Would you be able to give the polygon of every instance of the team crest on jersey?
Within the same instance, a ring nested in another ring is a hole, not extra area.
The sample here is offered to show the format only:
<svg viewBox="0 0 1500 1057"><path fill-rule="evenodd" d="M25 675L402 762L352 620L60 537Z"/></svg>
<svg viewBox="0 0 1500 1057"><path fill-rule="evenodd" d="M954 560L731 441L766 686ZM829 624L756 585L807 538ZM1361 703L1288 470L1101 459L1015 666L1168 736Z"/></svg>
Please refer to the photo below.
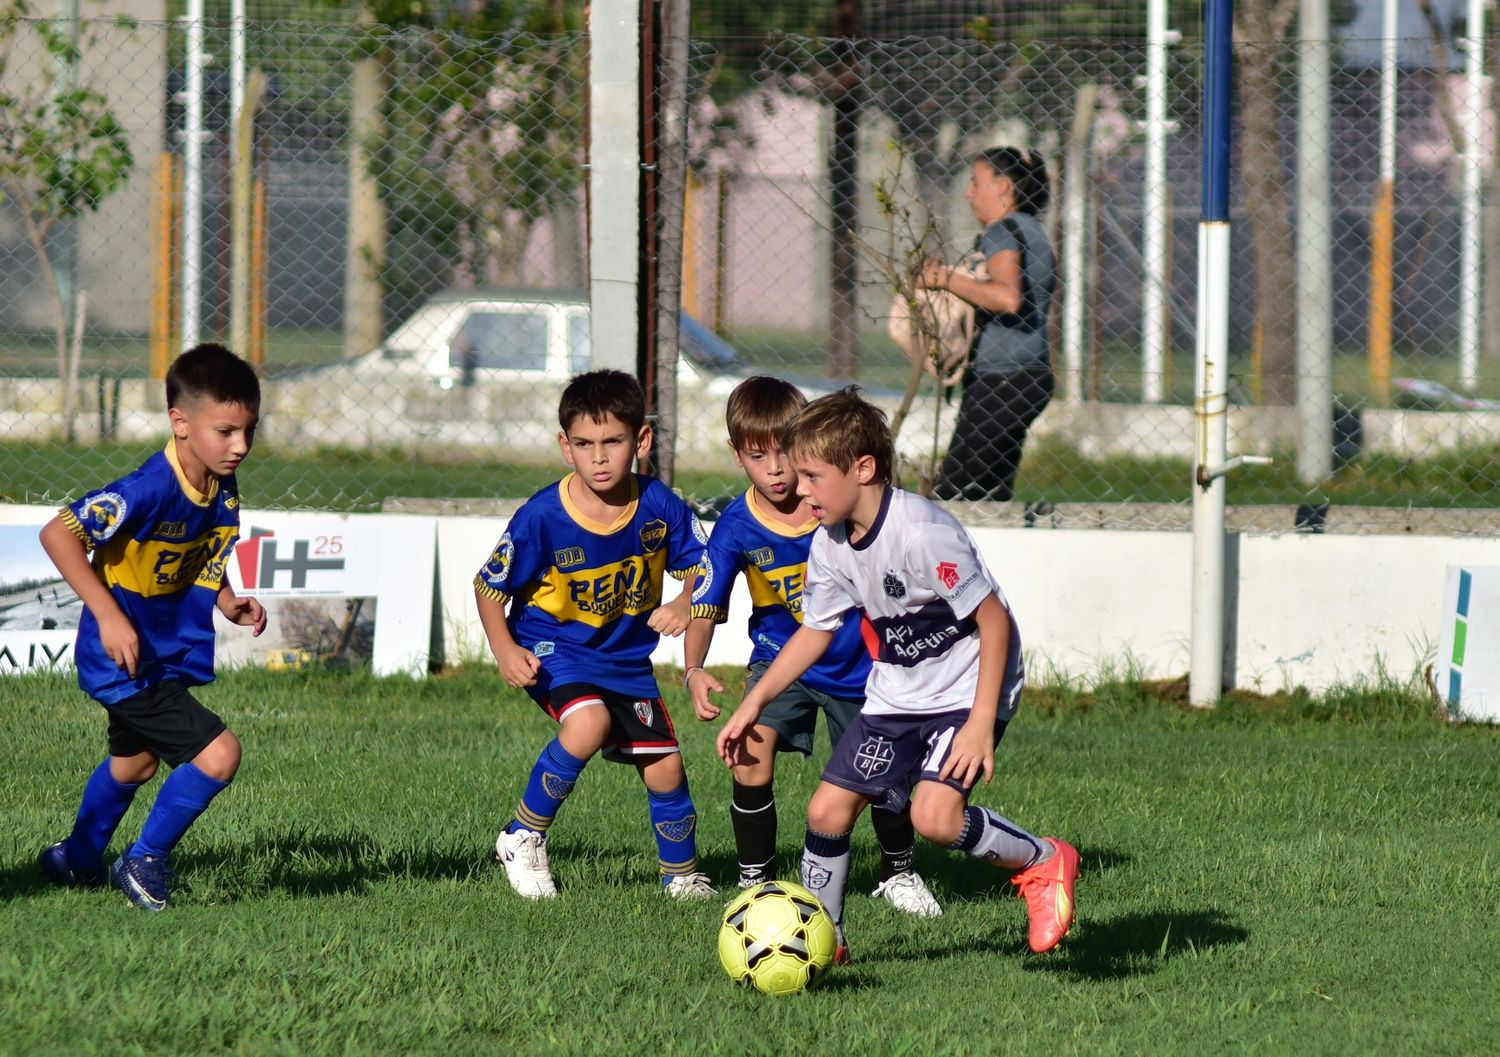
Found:
<svg viewBox="0 0 1500 1057"><path fill-rule="evenodd" d="M555 649L555 643L548 641L536 643L532 648L533 655L540 658L552 655Z"/></svg>
<svg viewBox="0 0 1500 1057"><path fill-rule="evenodd" d="M559 549L554 552L554 566L560 570L584 564L586 560L586 555L583 548L574 546Z"/></svg>
<svg viewBox="0 0 1500 1057"><path fill-rule="evenodd" d="M645 700L638 700L633 703L633 709L636 716L643 725L647 726L651 726L654 714L651 701Z"/></svg>
<svg viewBox="0 0 1500 1057"><path fill-rule="evenodd" d="M698 567L699 578L693 592L692 601L696 603L702 599L709 591L713 583L714 574L712 561L704 560Z"/></svg>
<svg viewBox="0 0 1500 1057"><path fill-rule="evenodd" d="M892 599L899 600L906 596L907 590L903 581L892 571L888 571L884 576L882 582L884 593Z"/></svg>
<svg viewBox="0 0 1500 1057"><path fill-rule="evenodd" d="M226 509L232 511L238 507L239 503L237 496L233 494L225 494L223 503Z"/></svg>
<svg viewBox="0 0 1500 1057"><path fill-rule="evenodd" d="M514 552L514 547L508 531L500 539L494 551L486 564L484 571L486 579L497 582L503 582L507 579Z"/></svg>
<svg viewBox="0 0 1500 1057"><path fill-rule="evenodd" d="M706 546L708 541L707 534L696 514L691 515L691 529L694 537L700 545Z"/></svg>
<svg viewBox="0 0 1500 1057"><path fill-rule="evenodd" d="M661 519L655 519L641 526L640 535L641 544L645 552L652 553L659 549L667 537L667 525Z"/></svg>
<svg viewBox="0 0 1500 1057"><path fill-rule="evenodd" d="M873 736L865 739L856 752L854 759L855 769L868 781L890 770L894 757L894 746L889 740L877 736Z"/></svg>
<svg viewBox="0 0 1500 1057"><path fill-rule="evenodd" d="M102 492L89 497L83 504L84 515L82 520L91 537L97 542L104 542L113 536L125 514L127 507L124 497L114 492Z"/></svg>
<svg viewBox="0 0 1500 1057"><path fill-rule="evenodd" d="M762 547L746 552L746 558L752 564L758 567L770 566L774 563L775 557L773 549L768 547Z"/></svg>
<svg viewBox="0 0 1500 1057"><path fill-rule="evenodd" d="M181 539L186 537L187 531L186 521L182 520L175 521L163 521L158 523L152 536L168 539Z"/></svg>
<svg viewBox="0 0 1500 1057"><path fill-rule="evenodd" d="M936 568L936 573L939 580L947 590L953 590L960 578L956 563L949 561L941 561Z"/></svg>

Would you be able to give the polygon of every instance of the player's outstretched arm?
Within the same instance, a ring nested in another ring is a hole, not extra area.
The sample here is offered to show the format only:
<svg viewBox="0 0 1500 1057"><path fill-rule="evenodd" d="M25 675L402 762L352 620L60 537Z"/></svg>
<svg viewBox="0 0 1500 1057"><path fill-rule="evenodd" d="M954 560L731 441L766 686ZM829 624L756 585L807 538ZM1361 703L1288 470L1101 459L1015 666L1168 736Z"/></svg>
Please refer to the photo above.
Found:
<svg viewBox="0 0 1500 1057"><path fill-rule="evenodd" d="M256 598L238 596L226 580L222 585L216 599L217 608L232 622L239 625L252 627L252 636L257 637L263 633L267 625L267 614L262 604Z"/></svg>
<svg viewBox="0 0 1500 1057"><path fill-rule="evenodd" d="M940 772L939 778L956 778L966 785L972 785L982 774L985 784L989 783L993 775L994 727L1010 645L1011 627L1009 613L995 594L991 592L974 612L980 642L977 684L974 704L967 719L954 738L949 755Z"/></svg>
<svg viewBox="0 0 1500 1057"><path fill-rule="evenodd" d="M530 687L535 684L541 661L531 652L514 641L506 622L504 604L476 591L476 603L482 626L497 662L498 669L508 685L518 688Z"/></svg>
<svg viewBox="0 0 1500 1057"><path fill-rule="evenodd" d="M717 718L721 713L719 707L712 702L709 695L723 691L722 683L703 667L715 630L715 623L711 618L699 617L691 619L686 632L685 645L685 668L684 683L692 701L695 713L700 720L707 721Z"/></svg>
<svg viewBox="0 0 1500 1057"><path fill-rule="evenodd" d="M57 517L44 526L40 534L41 545L60 573L98 622L101 644L107 655L133 678L136 674L140 653L139 639L136 630L89 562L87 549L82 541Z"/></svg>
<svg viewBox="0 0 1500 1057"><path fill-rule="evenodd" d="M809 628L804 625L793 634L726 724L716 742L719 754L730 767L749 760L742 760L745 739L768 703L783 692L822 656L832 639L833 632Z"/></svg>

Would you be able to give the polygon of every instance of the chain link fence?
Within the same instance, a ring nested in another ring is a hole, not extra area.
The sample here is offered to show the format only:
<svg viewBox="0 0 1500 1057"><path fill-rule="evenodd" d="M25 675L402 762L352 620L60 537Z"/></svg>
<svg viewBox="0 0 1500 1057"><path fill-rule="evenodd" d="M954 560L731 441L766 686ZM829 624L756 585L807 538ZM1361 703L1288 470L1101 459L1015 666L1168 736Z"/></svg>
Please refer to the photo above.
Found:
<svg viewBox="0 0 1500 1057"><path fill-rule="evenodd" d="M489 37L280 22L247 26L246 128L232 127L226 27L209 25L198 179L187 179L184 35L179 24L78 22L79 61L61 58L38 22L0 24L7 55L0 254L0 489L7 501L54 502L133 467L164 435L159 376L195 307L202 337L226 340L260 364L266 381L262 432L241 484L258 505L373 510L401 498L521 497L557 475L555 401L568 375L589 365L585 232L587 38ZM894 295L924 257L959 260L980 230L963 197L974 153L1003 143L1041 152L1053 176L1053 207L1042 217L1062 274L1048 329L1057 392L1030 432L1012 501L967 506L976 522L1183 528L1190 518L1202 51L1190 41L1167 49L1165 156L1153 196L1145 127L1149 49L1138 42L1032 40L1023 45L962 37L859 40L778 36L761 41L695 40L688 54L687 195L656 222L682 239L680 342L675 425L676 485L703 505L742 488L723 443L723 398L748 371L785 374L814 394L854 381L899 418L905 483L925 488L951 437L959 397L915 370L886 330ZM1331 49L1327 260L1330 343L1317 379L1297 352L1297 230L1310 214L1297 195L1299 56L1292 43L1238 45L1231 287L1231 451L1275 457L1229 479L1232 526L1340 531L1485 531L1500 491L1500 327L1482 323L1500 309L1500 268L1481 273L1480 299L1466 298L1464 239L1500 254L1500 198L1488 193L1496 122L1487 96L1478 116L1487 201L1477 213L1464 207L1463 84L1436 61L1407 61L1398 80L1393 194L1382 194L1379 72L1350 41ZM1332 390L1323 472L1309 475L1295 396L1313 382ZM96 134L68 142L47 102L85 88ZM121 147L104 176L84 176L98 143ZM194 215L202 245L195 259L183 246ZM1164 255L1145 252L1151 229L1163 232ZM735 79L715 78L727 62L749 64ZM1407 42L1407 54L1431 55L1426 40Z"/></svg>

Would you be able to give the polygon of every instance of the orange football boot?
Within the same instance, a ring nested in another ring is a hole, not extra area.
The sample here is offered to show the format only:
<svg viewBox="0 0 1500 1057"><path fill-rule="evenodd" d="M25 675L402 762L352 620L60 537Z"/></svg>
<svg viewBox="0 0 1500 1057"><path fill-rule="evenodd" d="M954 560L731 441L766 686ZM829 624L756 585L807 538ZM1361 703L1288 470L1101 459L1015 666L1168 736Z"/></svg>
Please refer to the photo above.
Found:
<svg viewBox="0 0 1500 1057"><path fill-rule="evenodd" d="M1044 862L1029 867L1012 876L1012 881L1026 901L1029 920L1029 944L1032 952L1043 953L1055 947L1067 933L1074 919L1074 886L1078 871L1079 854L1071 845L1057 838L1045 837L1045 841L1054 848L1054 854Z"/></svg>

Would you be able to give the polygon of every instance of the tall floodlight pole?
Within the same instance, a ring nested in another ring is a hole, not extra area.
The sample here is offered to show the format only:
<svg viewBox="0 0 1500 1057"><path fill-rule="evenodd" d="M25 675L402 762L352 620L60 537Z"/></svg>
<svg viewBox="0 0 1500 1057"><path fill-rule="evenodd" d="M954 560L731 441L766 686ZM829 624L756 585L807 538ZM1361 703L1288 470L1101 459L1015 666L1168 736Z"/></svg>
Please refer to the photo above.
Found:
<svg viewBox="0 0 1500 1057"><path fill-rule="evenodd" d="M1193 552L1189 697L1194 706L1212 706L1222 696L1224 676L1225 469L1227 442L1227 368L1230 247L1229 191L1230 87L1232 0L1207 0L1203 98L1202 201L1198 241L1198 316L1195 381L1196 465L1193 495Z"/></svg>
<svg viewBox="0 0 1500 1057"><path fill-rule="evenodd" d="M1167 30L1167 0L1147 0L1146 138L1143 213L1142 367L1142 399L1148 403L1159 403L1164 397L1166 370L1167 273L1169 225L1166 169L1167 103L1167 47L1178 38Z"/></svg>
<svg viewBox="0 0 1500 1057"><path fill-rule="evenodd" d="M1463 388L1472 390L1478 383L1481 316L1482 256L1481 205L1484 97L1484 0L1469 0L1465 46L1467 50L1463 123L1465 140L1462 162L1460 329L1460 382Z"/></svg>
<svg viewBox="0 0 1500 1057"><path fill-rule="evenodd" d="M181 335L183 352L198 343L200 326L202 218L203 181L202 162L204 51L204 0L189 0L185 17L186 43L186 112L183 140L184 153Z"/></svg>
<svg viewBox="0 0 1500 1057"><path fill-rule="evenodd" d="M1324 480L1332 471L1332 317L1331 270L1329 0L1302 0L1300 14L1300 53L1297 175L1298 197L1297 250L1297 377L1296 400L1298 427L1297 473L1300 480L1310 484Z"/></svg>
<svg viewBox="0 0 1500 1057"><path fill-rule="evenodd" d="M1369 310L1369 374L1374 398L1382 404L1388 402L1390 393L1392 326L1394 215L1397 79L1397 0L1384 0L1379 107L1379 177L1371 223L1370 297Z"/></svg>

